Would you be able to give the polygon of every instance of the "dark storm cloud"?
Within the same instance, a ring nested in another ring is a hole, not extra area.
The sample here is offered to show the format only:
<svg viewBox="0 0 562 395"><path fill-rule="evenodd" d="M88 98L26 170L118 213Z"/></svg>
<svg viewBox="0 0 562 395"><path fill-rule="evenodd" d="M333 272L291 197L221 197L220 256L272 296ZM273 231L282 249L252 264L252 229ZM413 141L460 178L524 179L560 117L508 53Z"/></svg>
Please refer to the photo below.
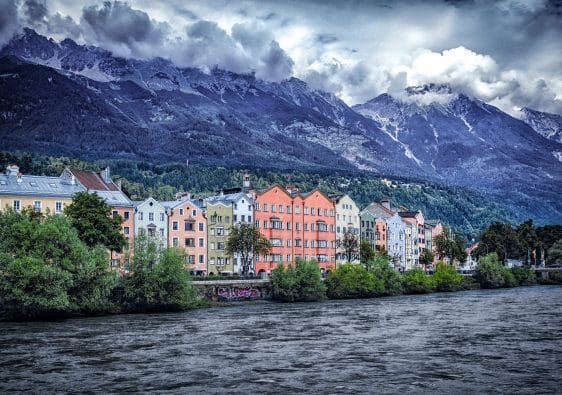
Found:
<svg viewBox="0 0 562 395"><path fill-rule="evenodd" d="M47 8L45 0L26 0L23 5L23 9L29 23L34 24L38 22L43 22L47 16Z"/></svg>
<svg viewBox="0 0 562 395"><path fill-rule="evenodd" d="M17 6L15 1L11 0L0 0L0 10L1 8L0 17L0 48L9 41L15 32L18 27L18 19Z"/></svg>
<svg viewBox="0 0 562 395"><path fill-rule="evenodd" d="M101 7L93 6L85 7L82 13L82 19L93 31L101 43L121 43L127 45L134 53L136 49L135 44L140 43L161 44L167 33L167 28L166 24L153 21L144 11L134 9L127 3L119 1L110 2L106 0Z"/></svg>

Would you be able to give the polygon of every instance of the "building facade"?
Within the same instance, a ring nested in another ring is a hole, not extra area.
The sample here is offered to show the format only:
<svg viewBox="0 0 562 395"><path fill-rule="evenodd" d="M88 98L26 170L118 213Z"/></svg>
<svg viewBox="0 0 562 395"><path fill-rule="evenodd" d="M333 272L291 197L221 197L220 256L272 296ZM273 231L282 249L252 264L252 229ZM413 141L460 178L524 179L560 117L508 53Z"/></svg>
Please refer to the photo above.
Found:
<svg viewBox="0 0 562 395"><path fill-rule="evenodd" d="M178 195L178 199L175 201L160 202L166 209L168 220L168 246L182 249L186 255L186 267L192 275L207 275L207 224L202 202L196 200L192 200L189 195Z"/></svg>
<svg viewBox="0 0 562 395"><path fill-rule="evenodd" d="M222 201L210 202L206 200L207 226L207 238L208 242L207 249L208 260L207 271L208 275L233 274L234 270L233 261L233 257L226 253L226 245L231 226L232 226L233 210L232 205Z"/></svg>
<svg viewBox="0 0 562 395"><path fill-rule="evenodd" d="M345 233L348 232L354 235L357 240L357 251L355 256L351 261L351 263L359 263L360 226L360 210L354 201L347 195L338 194L340 195L330 196L335 205L336 219L336 264L347 262L346 252L342 245Z"/></svg>
<svg viewBox="0 0 562 395"><path fill-rule="evenodd" d="M139 202L135 202L135 212L134 219L135 237L142 233L146 234L150 238L156 242L158 248L162 249L166 247L168 242L168 219L165 207L153 198L149 197L148 199Z"/></svg>

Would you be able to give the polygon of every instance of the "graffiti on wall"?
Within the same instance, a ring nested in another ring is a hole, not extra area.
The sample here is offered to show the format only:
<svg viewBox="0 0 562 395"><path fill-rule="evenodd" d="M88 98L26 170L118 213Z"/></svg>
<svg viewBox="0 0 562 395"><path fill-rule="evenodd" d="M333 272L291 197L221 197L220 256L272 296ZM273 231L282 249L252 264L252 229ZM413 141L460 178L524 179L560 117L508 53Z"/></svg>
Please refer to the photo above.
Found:
<svg viewBox="0 0 562 395"><path fill-rule="evenodd" d="M230 300L257 299L262 299L262 292L258 288L252 287L219 287L217 290L217 294L220 300Z"/></svg>

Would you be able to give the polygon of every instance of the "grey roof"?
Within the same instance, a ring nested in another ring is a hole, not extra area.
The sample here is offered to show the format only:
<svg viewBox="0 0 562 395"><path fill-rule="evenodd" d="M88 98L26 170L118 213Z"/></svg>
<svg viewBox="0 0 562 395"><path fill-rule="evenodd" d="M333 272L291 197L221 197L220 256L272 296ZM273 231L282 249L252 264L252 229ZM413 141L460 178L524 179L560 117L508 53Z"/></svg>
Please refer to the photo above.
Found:
<svg viewBox="0 0 562 395"><path fill-rule="evenodd" d="M60 177L36 176L24 175L18 176L12 175L0 174L0 195L18 195L56 197L72 198L74 194L87 190L77 183L73 185L67 182Z"/></svg>
<svg viewBox="0 0 562 395"><path fill-rule="evenodd" d="M164 206L164 207L173 209L174 208L178 206L187 202L188 202L197 207L201 209L203 209L203 205L201 201L185 197L185 198L179 200L169 201L160 201L159 203Z"/></svg>
<svg viewBox="0 0 562 395"><path fill-rule="evenodd" d="M395 213L394 211L386 208L380 204L376 203L372 203L363 210L368 212L376 218L380 218L387 219L392 217L396 214Z"/></svg>
<svg viewBox="0 0 562 395"><path fill-rule="evenodd" d="M132 201L121 191L98 191L100 190L94 192L103 199L109 206L116 207L133 207L134 205Z"/></svg>
<svg viewBox="0 0 562 395"><path fill-rule="evenodd" d="M212 196L205 199L206 202L212 204L222 203L227 205L238 201L242 198L246 198L247 200L251 202L252 198L247 194L243 192L239 192L237 193L229 194Z"/></svg>

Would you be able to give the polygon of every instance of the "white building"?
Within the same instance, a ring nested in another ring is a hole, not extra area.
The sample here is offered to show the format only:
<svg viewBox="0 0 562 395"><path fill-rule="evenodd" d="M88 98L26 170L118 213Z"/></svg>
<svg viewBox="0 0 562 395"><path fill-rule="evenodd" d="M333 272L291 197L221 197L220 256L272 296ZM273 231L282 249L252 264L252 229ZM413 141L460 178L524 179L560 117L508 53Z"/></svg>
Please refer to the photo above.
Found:
<svg viewBox="0 0 562 395"><path fill-rule="evenodd" d="M151 197L142 202L135 202L134 226L135 230L135 237L142 232L144 232L150 237L156 240L158 247L162 249L166 247L168 243L168 218L166 213L166 209L167 208Z"/></svg>
<svg viewBox="0 0 562 395"><path fill-rule="evenodd" d="M359 263L360 226L360 219L359 215L360 211L357 205L348 195L341 194L337 194L329 196L335 204L336 216L336 264L338 265L348 261L345 253L345 249L340 246L341 241L342 241L347 230L356 236L358 245L357 248L357 253L351 263Z"/></svg>

